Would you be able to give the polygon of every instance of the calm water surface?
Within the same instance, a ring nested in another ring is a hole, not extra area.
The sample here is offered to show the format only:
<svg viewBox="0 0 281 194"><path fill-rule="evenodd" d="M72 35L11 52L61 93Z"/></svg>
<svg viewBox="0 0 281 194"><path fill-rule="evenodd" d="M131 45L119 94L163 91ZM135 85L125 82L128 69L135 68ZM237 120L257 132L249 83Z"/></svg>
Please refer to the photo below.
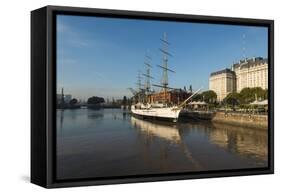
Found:
<svg viewBox="0 0 281 194"><path fill-rule="evenodd" d="M138 119L119 109L89 110L91 109L78 109L74 110L57 110L57 179L64 179L115 176L146 174L152 174L199 171L267 167L267 130L233 127L228 125L216 124L208 122L189 122L173 124L162 122L151 122Z"/></svg>

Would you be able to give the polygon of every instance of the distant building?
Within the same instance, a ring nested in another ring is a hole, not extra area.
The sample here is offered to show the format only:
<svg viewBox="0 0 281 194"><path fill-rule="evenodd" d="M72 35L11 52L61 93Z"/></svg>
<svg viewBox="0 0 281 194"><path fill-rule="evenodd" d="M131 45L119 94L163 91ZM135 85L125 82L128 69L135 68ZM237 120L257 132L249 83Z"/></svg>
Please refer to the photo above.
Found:
<svg viewBox="0 0 281 194"><path fill-rule="evenodd" d="M166 102L172 104L178 104L182 102L190 96L191 94L184 90L180 89L176 89L168 91L167 90L166 94L163 92L155 93L148 95L148 99L147 99L149 103L162 103Z"/></svg>
<svg viewBox="0 0 281 194"><path fill-rule="evenodd" d="M237 92L240 92L243 88L250 87L248 88L256 87L260 87L264 89L268 89L268 60L260 57L249 59L244 60L240 60L239 63L233 65L233 70L235 71L237 82Z"/></svg>
<svg viewBox="0 0 281 194"><path fill-rule="evenodd" d="M241 60L240 59L239 63L233 64L231 69L226 69L219 71L211 73L209 80L209 89L215 91L217 94L217 100L222 101L229 93L234 92L240 92L243 88L250 87L248 88L256 87L260 87L264 89L268 89L268 60L261 57L257 57L249 59Z"/></svg>
<svg viewBox="0 0 281 194"><path fill-rule="evenodd" d="M72 98L72 95L68 94L67 94L65 95L64 96L64 103L67 103L65 104L69 103ZM61 104L62 100L62 94L57 94L57 103L60 104Z"/></svg>
<svg viewBox="0 0 281 194"><path fill-rule="evenodd" d="M235 72L229 69L225 69L223 70L211 73L209 80L209 89L214 91L217 95L217 99L218 101L222 101L228 94L234 92L236 89L236 79Z"/></svg>

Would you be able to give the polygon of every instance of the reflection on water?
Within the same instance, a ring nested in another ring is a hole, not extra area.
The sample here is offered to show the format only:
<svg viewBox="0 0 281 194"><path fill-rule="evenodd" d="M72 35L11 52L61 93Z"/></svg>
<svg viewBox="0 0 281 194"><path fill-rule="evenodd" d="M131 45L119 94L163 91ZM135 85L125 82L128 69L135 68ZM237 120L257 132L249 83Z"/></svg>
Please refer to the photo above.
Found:
<svg viewBox="0 0 281 194"><path fill-rule="evenodd" d="M175 124L162 122L152 122L135 118L128 113L117 109L92 110L82 109L73 110L57 111L57 178L63 179L129 175L200 171L230 169L254 168L267 166L267 130L261 130L246 128L233 127L228 125L216 124L209 122L197 122L179 123Z"/></svg>
<svg viewBox="0 0 281 194"><path fill-rule="evenodd" d="M193 158L191 153L188 149L188 148L184 143L184 141L181 141L181 136L179 132L180 132L176 125L172 123L164 123L156 122L158 123L141 120L134 117L131 117L131 122L134 127L140 130L143 134L143 135L148 137L151 136L156 136L171 143L173 143L178 144L181 148L184 154L190 162L194 165L195 169L199 170L202 169L199 163Z"/></svg>
<svg viewBox="0 0 281 194"><path fill-rule="evenodd" d="M175 143L179 143L180 141L180 136L179 131L176 127L176 126L171 125L168 123L165 125L157 123L150 122L138 119L134 117L131 117L131 123L134 127L142 132L144 136L149 136L153 135L168 141Z"/></svg>
<svg viewBox="0 0 281 194"><path fill-rule="evenodd" d="M242 156L253 157L264 160L267 158L268 152L267 154L268 149L267 144L268 146L267 137L267 133L263 131L261 131L254 129L247 129L240 127L227 126L219 124L213 124L214 128L210 134L210 141L225 149L235 153L241 154Z"/></svg>

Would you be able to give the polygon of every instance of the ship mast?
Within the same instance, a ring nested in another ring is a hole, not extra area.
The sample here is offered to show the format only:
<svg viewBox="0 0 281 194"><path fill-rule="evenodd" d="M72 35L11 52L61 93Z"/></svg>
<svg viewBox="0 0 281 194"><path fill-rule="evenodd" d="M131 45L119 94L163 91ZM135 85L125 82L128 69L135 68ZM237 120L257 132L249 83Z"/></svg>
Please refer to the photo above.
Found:
<svg viewBox="0 0 281 194"><path fill-rule="evenodd" d="M172 56L168 51L168 47L170 44L167 40L167 36L165 32L164 31L163 38L164 39L160 39L162 42L162 48L159 49L161 53L162 51L163 57L163 61L162 65L156 65L159 67L163 69L162 76L161 85L158 85L152 84L157 87L161 87L163 89L164 93L164 98L165 104L167 103L166 94L168 89L172 89L169 87L168 86L168 71L171 72L175 73L174 71L168 68L168 56Z"/></svg>
<svg viewBox="0 0 281 194"><path fill-rule="evenodd" d="M138 73L137 80L136 86L137 84L138 92L138 102L141 102L141 97L143 90L142 86L143 86L141 82L141 77L142 79L141 75L141 71L139 69Z"/></svg>
<svg viewBox="0 0 281 194"><path fill-rule="evenodd" d="M146 72L145 74L141 74L146 77L145 90L145 91L148 95L151 91L151 86L150 79L154 79L153 78L151 75L150 71L152 67L151 64L151 57L148 55L145 56L145 61L144 63L146 67Z"/></svg>

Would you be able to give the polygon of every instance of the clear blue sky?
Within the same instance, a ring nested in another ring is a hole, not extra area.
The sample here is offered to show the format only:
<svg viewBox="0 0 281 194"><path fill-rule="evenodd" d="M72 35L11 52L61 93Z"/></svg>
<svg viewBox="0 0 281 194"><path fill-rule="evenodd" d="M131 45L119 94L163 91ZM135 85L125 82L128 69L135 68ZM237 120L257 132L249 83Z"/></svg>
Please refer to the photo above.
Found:
<svg viewBox="0 0 281 194"><path fill-rule="evenodd" d="M159 84L161 80L162 70L156 66L162 64L162 56L159 50L162 44L160 40L165 32L170 43L169 52L173 54L169 59L169 67L177 72L169 74L169 83L170 87L182 88L186 86L192 85L194 89L203 86L204 90L208 90L208 80L211 72L220 70L229 67L243 57L243 35L245 35L245 54L248 58L255 56L267 57L267 28L263 27L256 27L225 25L202 24L126 19L104 18L80 16L73 16L59 15L57 18L57 86L59 91L61 87L64 87L65 93L70 94L79 99L86 99L91 96L122 98L124 95L131 96L130 91L126 88L131 87L136 88L137 70L144 72L144 65L145 55L147 51L152 58L151 64L153 65L152 74L154 78L153 83Z"/></svg>

